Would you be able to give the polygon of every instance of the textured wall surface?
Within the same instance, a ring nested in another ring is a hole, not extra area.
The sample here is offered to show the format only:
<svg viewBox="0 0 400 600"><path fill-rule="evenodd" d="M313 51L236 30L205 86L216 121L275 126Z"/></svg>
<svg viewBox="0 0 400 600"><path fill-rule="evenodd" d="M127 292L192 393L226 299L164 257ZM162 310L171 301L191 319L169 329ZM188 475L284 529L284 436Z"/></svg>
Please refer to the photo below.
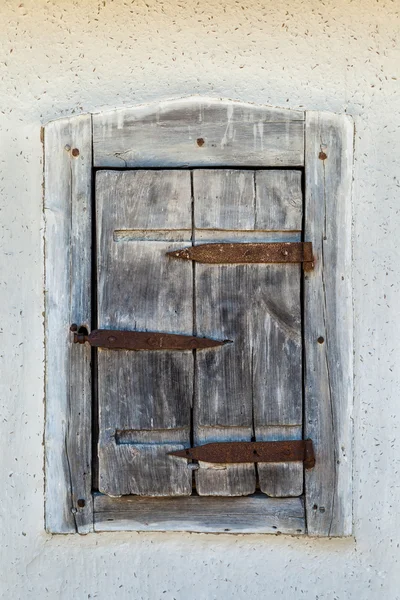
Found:
<svg viewBox="0 0 400 600"><path fill-rule="evenodd" d="M400 278L399 209L400 97L399 0L287 0L227 0L2 0L0 7L0 443L0 477L3 492L0 510L1 591L7 599L32 598L82 599L91 598L195 599L276 597L286 599L400 599L399 421L400 323L398 316ZM351 113L356 120L356 153L353 214L355 321L355 538L343 540L298 539L284 536L243 536L184 534L101 534L86 536L48 536L43 530L43 290L43 246L41 124L61 116L191 94L205 94L274 105Z"/></svg>

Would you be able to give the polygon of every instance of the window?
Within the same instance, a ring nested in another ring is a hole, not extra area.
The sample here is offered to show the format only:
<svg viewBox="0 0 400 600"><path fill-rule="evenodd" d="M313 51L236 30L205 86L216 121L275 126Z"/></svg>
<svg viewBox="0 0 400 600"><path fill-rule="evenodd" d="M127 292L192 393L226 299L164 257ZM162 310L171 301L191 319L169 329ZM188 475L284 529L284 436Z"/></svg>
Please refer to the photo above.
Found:
<svg viewBox="0 0 400 600"><path fill-rule="evenodd" d="M56 533L120 530L171 530L308 534L323 536L351 535L351 456L352 338L350 218L353 129L349 116L268 108L220 100L193 98L64 119L45 126L46 314L46 529ZM212 443L217 454L227 442L299 441L311 439L317 460L314 468L304 468L303 460L227 463L200 459L194 462L168 453ZM285 243L291 252L311 243L314 256L312 271L299 262L271 263L248 258L249 244L256 248ZM127 350L125 331L146 332L144 351ZM213 254L206 259L185 260L175 255L186 248ZM227 247L236 257L220 260Z"/></svg>

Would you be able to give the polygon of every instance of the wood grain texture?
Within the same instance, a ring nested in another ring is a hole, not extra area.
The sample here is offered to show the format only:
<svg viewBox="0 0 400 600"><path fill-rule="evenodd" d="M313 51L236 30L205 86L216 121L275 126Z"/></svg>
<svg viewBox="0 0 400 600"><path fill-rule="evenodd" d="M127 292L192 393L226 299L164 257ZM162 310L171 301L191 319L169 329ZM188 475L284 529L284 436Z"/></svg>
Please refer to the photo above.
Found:
<svg viewBox="0 0 400 600"><path fill-rule="evenodd" d="M275 498L295 497L300 496L303 492L303 473L304 469L303 462L297 462L279 463L257 463L260 490L269 496ZM302 426L264 426L256 428L256 441L302 440ZM295 407L300 408L296 397Z"/></svg>
<svg viewBox="0 0 400 600"><path fill-rule="evenodd" d="M257 265L258 281L252 293L257 307L253 312L252 330L253 340L253 387L254 429L256 441L302 439L303 404L302 373L301 306L300 289L301 267L297 265L270 265L262 273L262 267ZM297 496L301 494L303 489L303 464L298 462L273 465L262 463L257 464L260 489L269 495L274 497ZM271 426L275 426L272 430L275 437L271 437ZM278 432L277 424L282 427Z"/></svg>
<svg viewBox="0 0 400 600"><path fill-rule="evenodd" d="M353 149L353 124L350 117L325 113L309 112L306 121L306 168L305 239L312 242L317 260L314 271L306 274L304 283L305 301L305 435L313 440L316 456L316 467L306 472L306 503L308 534L318 536L344 536L352 533L352 422L353 360L351 275L351 192Z"/></svg>
<svg viewBox="0 0 400 600"><path fill-rule="evenodd" d="M255 230L255 184L254 171L245 171L228 169L206 170L195 170L193 174L194 188L196 193L194 205L194 225L195 229L228 230Z"/></svg>
<svg viewBox="0 0 400 600"><path fill-rule="evenodd" d="M98 248L98 323L101 328L192 334L193 324L193 290L191 265L178 264L167 257L166 252L178 247L178 241L132 241L128 238L115 241L114 230L132 229L173 230L191 229L191 194L190 173L182 171L143 171L120 172L102 171L97 174L96 182ZM124 494L156 495L189 495L191 491L192 474L184 461L168 456L167 452L190 446L190 411L193 392L193 352L154 351L136 352L100 349L98 353L99 381L99 482L100 490L113 496ZM125 436L122 443L117 443L116 433L140 429L148 433L146 441L138 440L134 443Z"/></svg>
<svg viewBox="0 0 400 600"><path fill-rule="evenodd" d="M93 115L93 131L94 165L98 167L136 167L221 166L302 166L304 162L304 112L285 110L225 100L192 97L125 109L114 110Z"/></svg>
<svg viewBox="0 0 400 600"><path fill-rule="evenodd" d="M222 230L200 229L196 229L195 234L197 243L217 243L221 242L228 243L255 243L264 242L267 238L269 242L297 242L301 241L301 236L299 231L283 231L261 230Z"/></svg>
<svg viewBox="0 0 400 600"><path fill-rule="evenodd" d="M302 174L301 170L261 170L255 172L255 185L257 192L256 196L255 219L255 229L298 230L302 230L303 204L303 195L301 186Z"/></svg>
<svg viewBox="0 0 400 600"><path fill-rule="evenodd" d="M265 428L283 426L276 439L286 439L285 434L290 432L289 439L301 438L302 408L300 267L295 265L206 265L195 263L196 326L198 335L210 335L233 340L233 344L225 346L218 354L205 351L197 354L196 363L194 414L194 444L221 441L249 441L253 438L260 441L271 440ZM217 228L219 241L224 241L224 229L228 233L236 227L244 229L242 236L249 237L248 229L256 227L257 208L255 175L253 171L207 170L193 173L194 189L195 221L201 227ZM244 495L254 492L256 480L255 464L233 465L214 465L200 462L200 468L195 474L197 491L201 495ZM261 463L257 466L262 491L275 496L301 495L303 486L303 464L267 465ZM271 215L277 214L277 229L282 224L283 204L290 196L284 188L289 180L286 176L282 181L282 193L273 192L269 196L263 190L262 207L267 202L279 204L279 211L270 211ZM269 232L264 232L263 241L269 241ZM294 191L299 194L301 178L297 178L298 188ZM274 222L271 216L268 226L274 228ZM295 225L301 228L301 217Z"/></svg>
<svg viewBox="0 0 400 600"><path fill-rule="evenodd" d="M301 498L275 499L267 498L262 493L244 498L205 498L194 496L187 498L171 498L149 499L131 496L115 499L100 495L95 496L95 531L181 531L211 533L264 533L301 535L305 533L304 507Z"/></svg>
<svg viewBox="0 0 400 600"><path fill-rule="evenodd" d="M91 116L82 116L50 123L45 129L45 195L44 202L46 226L46 289L45 293L46 309L45 327L46 343L46 415L45 438L46 498L45 517L47 531L54 533L89 532L93 527L91 487L91 400L90 347L72 345L69 328L72 322L91 328Z"/></svg>
<svg viewBox="0 0 400 600"><path fill-rule="evenodd" d="M253 266L241 265L226 266L194 264L195 278L196 328L199 335L207 335L205 331L215 331L225 339L232 339L234 343L222 348L218 354L207 351L197 355L196 364L194 409L194 444L199 445L209 442L236 441L250 441L252 437L251 342L248 332L249 307L248 282L253 271ZM254 212L255 196L253 171L204 170L193 172L194 207L195 223L199 228L222 229L254 229ZM217 465L200 461L195 476L197 493L206 496L240 496L254 493L256 486L256 472L254 464Z"/></svg>

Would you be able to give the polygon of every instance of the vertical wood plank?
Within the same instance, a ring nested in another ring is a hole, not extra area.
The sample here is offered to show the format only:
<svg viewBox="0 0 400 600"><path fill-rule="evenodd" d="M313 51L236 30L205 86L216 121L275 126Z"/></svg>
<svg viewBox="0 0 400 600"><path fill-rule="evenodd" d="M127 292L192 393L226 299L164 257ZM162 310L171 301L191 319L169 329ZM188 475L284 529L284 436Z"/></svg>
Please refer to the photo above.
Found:
<svg viewBox="0 0 400 600"><path fill-rule="evenodd" d="M300 170L261 170L255 172L256 194L255 221L255 229L274 230L281 230L286 231L290 230L299 231L302 229L303 206L303 196L301 183L302 173Z"/></svg>
<svg viewBox="0 0 400 600"><path fill-rule="evenodd" d="M255 205L254 172L228 169L211 171L206 169L204 170L197 170L193 173L196 195L194 206L194 225L195 229L218 230L255 230Z"/></svg>
<svg viewBox="0 0 400 600"><path fill-rule="evenodd" d="M256 373L255 380L259 382L260 388L255 399L255 432L257 441L293 440L302 438L302 350L301 327L300 269L297 265L285 265L269 267L271 275L268 290L264 298L264 316L261 320L258 328L256 323L254 329L256 336L264 335L269 342L260 345L255 364ZM300 232L302 228L303 211L302 174L300 170L261 170L255 172L256 204L256 228ZM303 491L303 464L299 462L273 464L269 463L261 463L257 465L260 489L271 497L281 497L300 496ZM274 284L274 277L282 278Z"/></svg>
<svg viewBox="0 0 400 600"><path fill-rule="evenodd" d="M222 339L232 339L234 343L221 348L219 353L207 351L196 354L196 383L194 403L194 444L219 441L250 441L253 433L252 414L252 391L251 340L249 336L248 281L251 276L252 266L243 265L227 266L195 264L194 268L195 276L196 327L199 335L210 335ZM195 170L193 174L194 206L194 228L217 230L254 229L254 209L255 199L253 171L220 170ZM254 493L256 486L256 473L254 464L218 465L200 462L200 468L195 472L196 488L199 495L219 496L239 496Z"/></svg>
<svg viewBox="0 0 400 600"><path fill-rule="evenodd" d="M306 508L308 531L311 536L344 536L352 533L352 396L353 360L351 270L351 192L353 149L353 122L349 116L315 112L308 112L306 118L306 162L305 239L313 243L316 260L314 271L306 274L304 283L305 297L305 435L313 440L316 454L316 467L306 472Z"/></svg>
<svg viewBox="0 0 400 600"><path fill-rule="evenodd" d="M91 492L91 386L90 363L91 352L88 346L72 345L69 327L73 322L90 329L91 319L91 170L92 166L91 117L84 115L51 123L45 127L45 186L44 205L46 226L45 293L46 308L45 327L46 351L46 415L45 438L46 498L45 512L46 528L51 533L90 532L93 528L93 510Z"/></svg>
<svg viewBox="0 0 400 600"><path fill-rule="evenodd" d="M261 266L255 265L256 283L253 287L251 296L256 299L253 303L251 330L254 351L253 356L253 396L255 437L257 441L302 439L302 423L303 415L301 313L300 283L301 269L300 265L271 265ZM278 463L257 463L260 490L273 497L300 496L303 491L303 462Z"/></svg>
<svg viewBox="0 0 400 600"><path fill-rule="evenodd" d="M179 248L182 242L174 242L174 229L179 239L184 231L191 233L192 215L190 173L183 171L101 171L96 176L98 251L98 321L101 328L193 334L193 285L191 264L172 260L166 256L167 252ZM135 494L147 496L169 496L190 495L192 490L192 474L185 460L172 457L166 453L190 446L190 421L193 390L193 352L152 351L135 352L100 349L98 353L99 379L99 486L101 491L112 496ZM131 231L129 235L115 236L116 231Z"/></svg>
<svg viewBox="0 0 400 600"><path fill-rule="evenodd" d="M222 339L231 339L234 343L222 347L218 353L207 350L196 353L196 387L194 403L194 445L210 442L233 441L250 441L253 433L252 422L252 382L251 339L249 335L248 282L251 277L251 266L244 265L234 266L200 265L196 266L196 325L199 335L209 335ZM254 464L217 465L200 462L200 469L196 471L196 489L200 495L213 495L230 496L251 494L255 491L256 477Z"/></svg>

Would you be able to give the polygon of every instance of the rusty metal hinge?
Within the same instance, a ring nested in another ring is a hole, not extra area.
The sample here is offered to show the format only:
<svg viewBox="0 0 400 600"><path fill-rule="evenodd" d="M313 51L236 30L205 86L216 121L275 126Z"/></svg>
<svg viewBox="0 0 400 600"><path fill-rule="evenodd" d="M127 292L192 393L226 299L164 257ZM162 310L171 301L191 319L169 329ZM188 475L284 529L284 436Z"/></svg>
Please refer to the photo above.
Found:
<svg viewBox="0 0 400 600"><path fill-rule="evenodd" d="M168 252L167 255L171 257L210 264L234 264L269 263L303 263L304 270L312 270L314 266L314 259L312 246L312 242L271 242L269 243L212 243L202 244L175 251Z"/></svg>
<svg viewBox="0 0 400 600"><path fill-rule="evenodd" d="M315 458L312 440L308 439L306 440L274 441L264 442L216 442L168 453L173 456L213 463L220 463L285 462L302 461L307 470L315 466Z"/></svg>
<svg viewBox="0 0 400 600"><path fill-rule="evenodd" d="M87 341L91 346L112 349L141 350L197 350L222 346L232 341L230 340L214 340L209 338L157 332L145 332L114 330L93 330L90 334L84 333L80 333L77 325L72 325L70 329L74 334L73 342L83 344Z"/></svg>

